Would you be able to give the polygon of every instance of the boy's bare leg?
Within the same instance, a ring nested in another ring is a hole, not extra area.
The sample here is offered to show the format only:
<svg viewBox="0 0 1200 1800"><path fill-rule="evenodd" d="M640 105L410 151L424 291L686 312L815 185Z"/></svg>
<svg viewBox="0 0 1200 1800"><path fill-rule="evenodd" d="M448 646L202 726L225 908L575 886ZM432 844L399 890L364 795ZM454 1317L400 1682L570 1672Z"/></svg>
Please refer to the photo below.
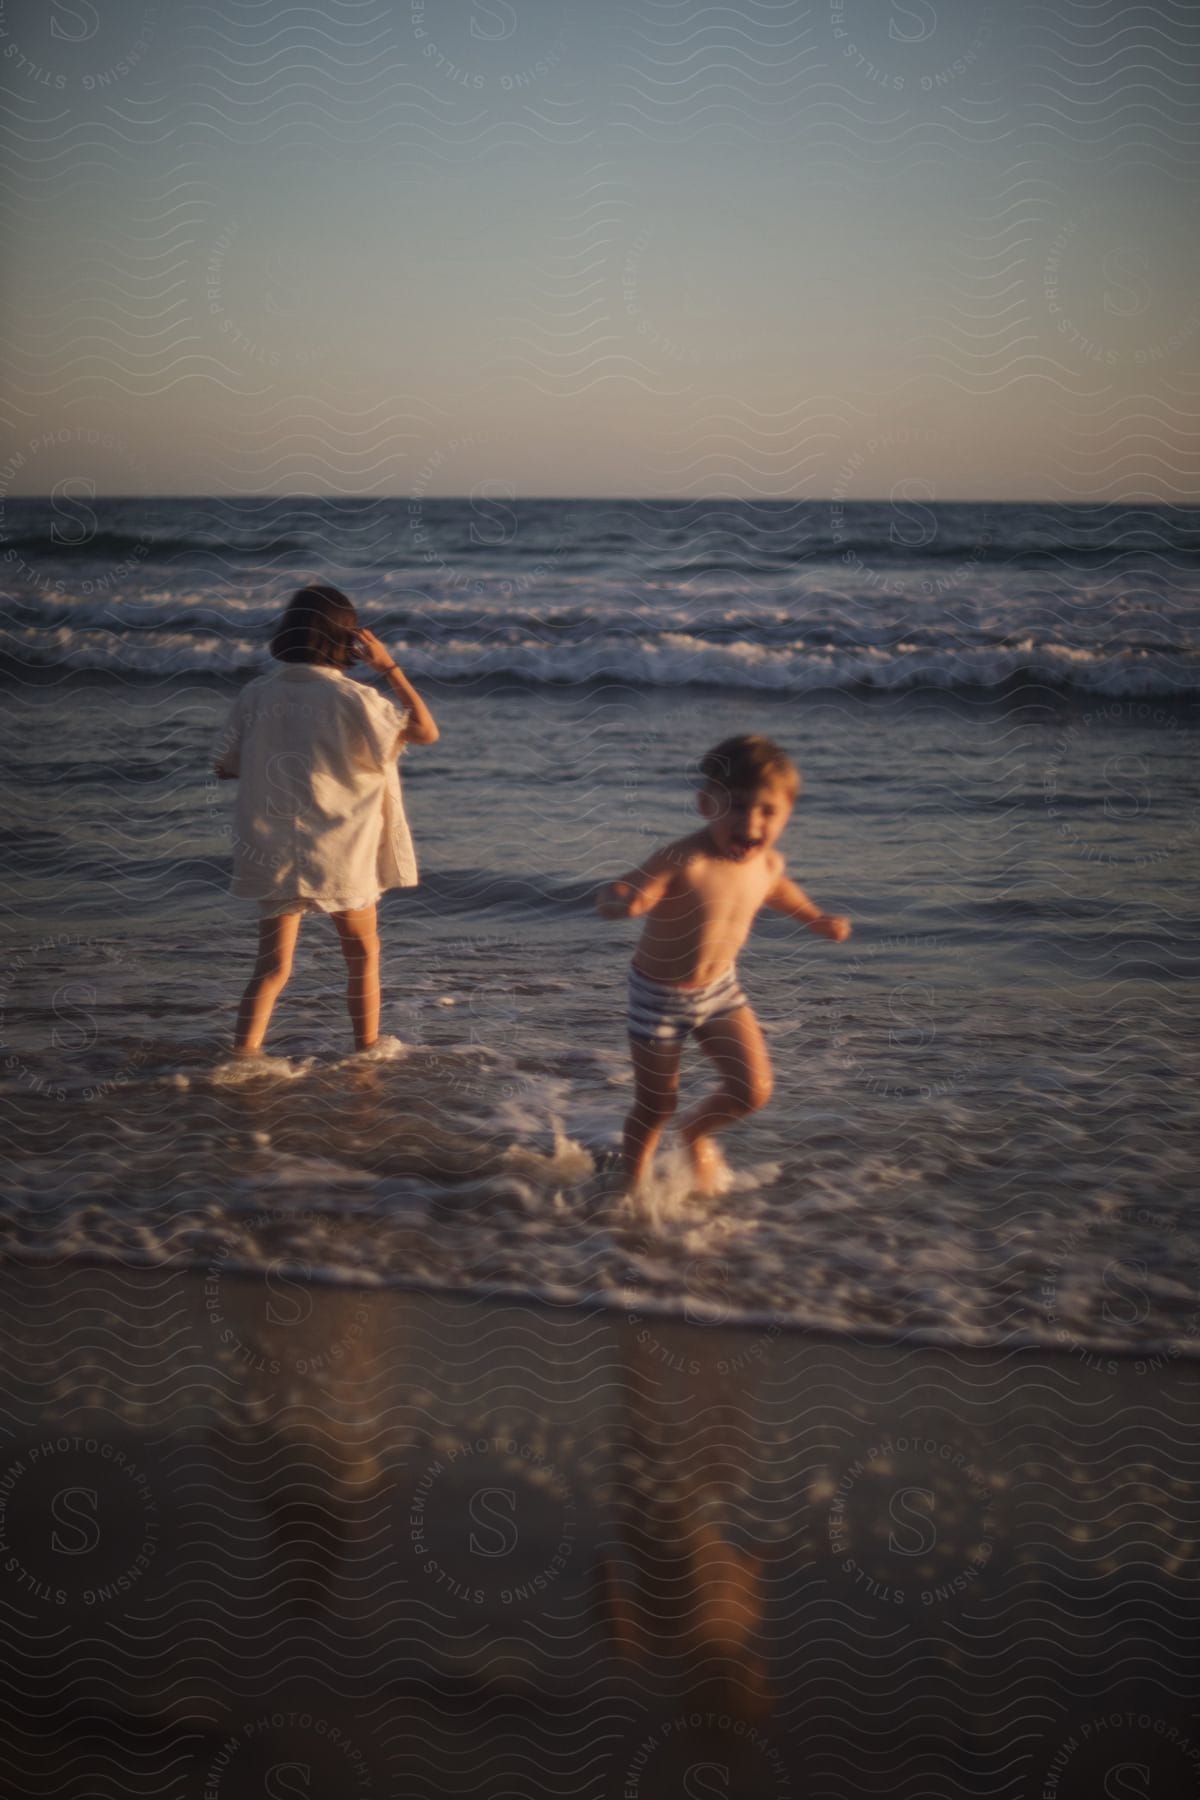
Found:
<svg viewBox="0 0 1200 1800"><path fill-rule="evenodd" d="M373 906L333 915L347 967L347 1001L357 1051L369 1048L378 1041L380 1014L379 940L377 930L377 908Z"/></svg>
<svg viewBox="0 0 1200 1800"><path fill-rule="evenodd" d="M631 1187L636 1188L648 1170L664 1128L674 1113L677 1105L681 1048L678 1043L659 1043L630 1038L630 1044L635 1086L634 1102L625 1123L623 1139L623 1154L626 1176Z"/></svg>
<svg viewBox="0 0 1200 1800"><path fill-rule="evenodd" d="M294 950L302 918L299 912L259 920L259 945L254 972L244 992L239 1008L234 1044L235 1055L254 1055L260 1050L276 1002L290 975Z"/></svg>
<svg viewBox="0 0 1200 1800"><path fill-rule="evenodd" d="M701 1048L713 1063L722 1084L684 1117L679 1130L692 1164L697 1186L703 1192L712 1191L716 1183L717 1159L711 1137L717 1130L763 1107L772 1096L773 1080L769 1056L759 1023L749 1006L699 1027L695 1035Z"/></svg>

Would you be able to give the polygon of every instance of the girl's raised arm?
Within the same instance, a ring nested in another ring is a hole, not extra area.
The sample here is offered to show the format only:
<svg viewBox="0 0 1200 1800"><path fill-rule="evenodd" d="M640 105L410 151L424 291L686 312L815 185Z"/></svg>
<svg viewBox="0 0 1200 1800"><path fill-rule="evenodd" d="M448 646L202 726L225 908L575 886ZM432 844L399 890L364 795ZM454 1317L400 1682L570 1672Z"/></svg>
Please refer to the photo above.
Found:
<svg viewBox="0 0 1200 1800"><path fill-rule="evenodd" d="M385 675L389 686L409 710L410 716L401 740L418 744L432 744L438 741L440 733L430 710L408 680L384 644L371 631L361 627L355 633L364 661L373 669Z"/></svg>

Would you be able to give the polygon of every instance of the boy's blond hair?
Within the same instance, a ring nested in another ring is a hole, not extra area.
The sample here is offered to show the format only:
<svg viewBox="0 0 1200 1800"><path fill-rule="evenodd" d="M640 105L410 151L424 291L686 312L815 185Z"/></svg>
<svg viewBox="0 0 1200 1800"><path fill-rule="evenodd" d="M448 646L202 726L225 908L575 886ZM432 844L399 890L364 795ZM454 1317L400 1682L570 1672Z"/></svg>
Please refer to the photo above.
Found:
<svg viewBox="0 0 1200 1800"><path fill-rule="evenodd" d="M768 782L777 782L787 790L790 801L794 802L803 787L801 773L783 750L769 738L755 733L725 739L704 756L699 765L705 785L725 791L753 789Z"/></svg>

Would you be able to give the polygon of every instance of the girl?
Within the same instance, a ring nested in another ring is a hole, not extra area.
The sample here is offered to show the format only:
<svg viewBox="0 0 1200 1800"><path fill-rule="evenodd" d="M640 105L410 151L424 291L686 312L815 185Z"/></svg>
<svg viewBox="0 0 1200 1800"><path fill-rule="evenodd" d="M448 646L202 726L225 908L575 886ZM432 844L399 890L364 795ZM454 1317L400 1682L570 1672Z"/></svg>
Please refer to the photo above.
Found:
<svg viewBox="0 0 1200 1800"><path fill-rule="evenodd" d="M214 771L221 778L238 779L232 893L259 902L259 945L255 969L240 1004L234 1047L237 1056L259 1053L275 1003L288 979L302 915L313 912L332 915L348 970L348 1002L356 1049L367 1049L378 1040L380 1000L376 904L383 890L417 884L416 861L401 798L396 758L407 743L434 744L440 735L432 716L379 639L358 625L354 604L334 586L309 586L296 593L269 643L279 667L249 683L238 695L218 742ZM356 660L384 675L400 706L343 673Z"/></svg>

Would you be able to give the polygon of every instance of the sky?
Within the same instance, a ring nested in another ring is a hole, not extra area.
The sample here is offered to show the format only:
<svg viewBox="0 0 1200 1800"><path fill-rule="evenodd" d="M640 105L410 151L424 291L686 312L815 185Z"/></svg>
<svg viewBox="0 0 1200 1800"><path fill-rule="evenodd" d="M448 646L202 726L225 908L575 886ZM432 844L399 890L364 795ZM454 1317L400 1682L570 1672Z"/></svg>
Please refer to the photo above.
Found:
<svg viewBox="0 0 1200 1800"><path fill-rule="evenodd" d="M980 0L441 0L193 0L168 7L110 0L0 4L0 76L6 117L0 496L45 492L69 476L102 493L691 496L1196 501L1200 494L1200 16L1172 0L1136 7L1086 0L987 5Z"/></svg>

